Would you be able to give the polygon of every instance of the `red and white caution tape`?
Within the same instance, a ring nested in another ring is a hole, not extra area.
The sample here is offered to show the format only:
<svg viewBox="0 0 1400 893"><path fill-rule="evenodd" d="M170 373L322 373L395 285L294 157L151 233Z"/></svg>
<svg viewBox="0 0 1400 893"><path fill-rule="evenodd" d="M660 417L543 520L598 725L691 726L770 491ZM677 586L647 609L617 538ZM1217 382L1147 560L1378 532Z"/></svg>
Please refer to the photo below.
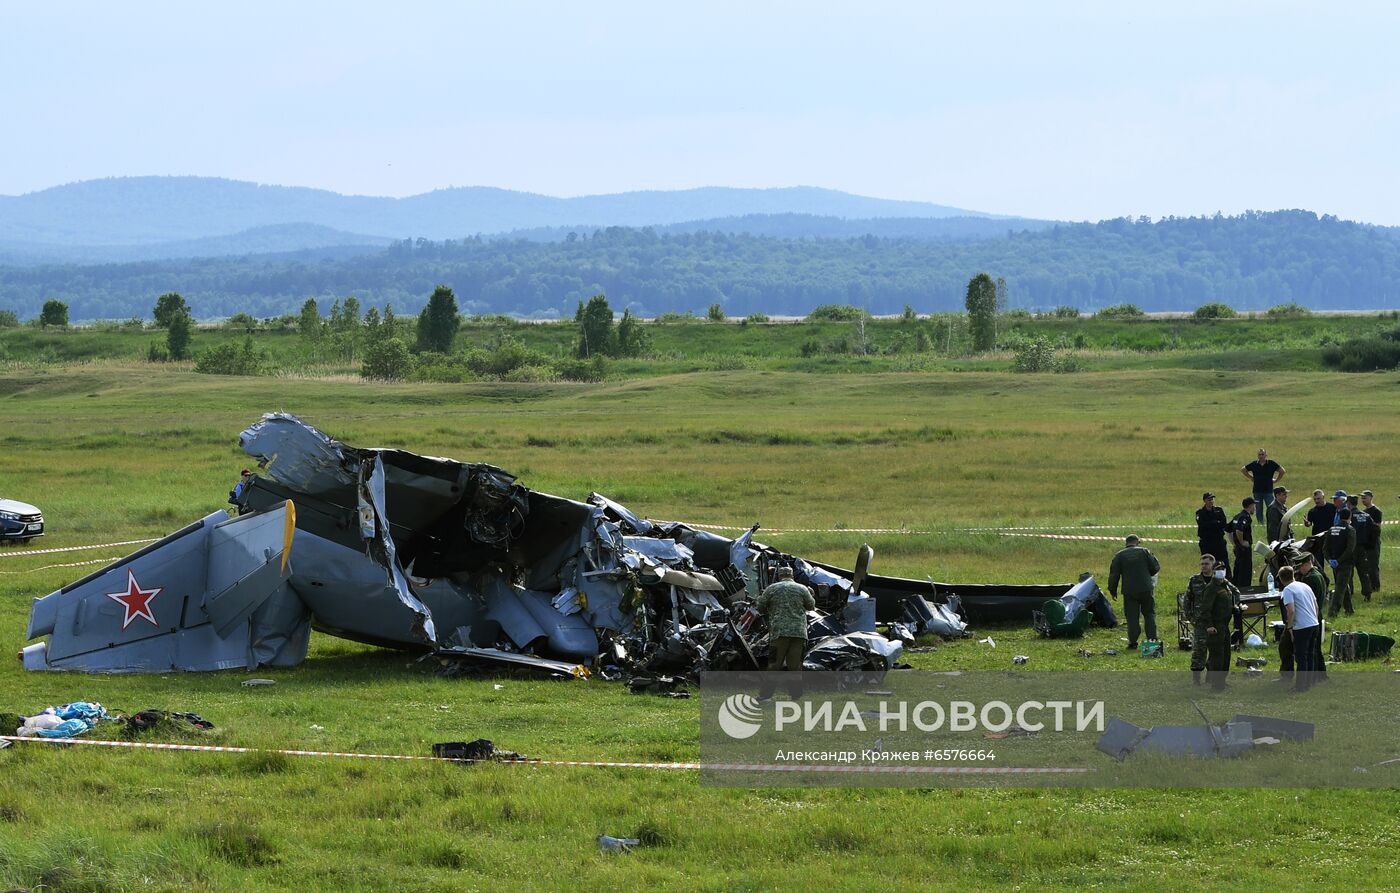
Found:
<svg viewBox="0 0 1400 893"><path fill-rule="evenodd" d="M1085 530L1116 530L1139 529L1195 529L1195 524L1106 524L1104 525L1072 525L1060 526L1042 525L1019 527L999 527L961 528L958 532L994 532L999 533L1005 531L1062 531Z"/></svg>
<svg viewBox="0 0 1400 893"><path fill-rule="evenodd" d="M25 549L0 552L0 559L11 558L19 558L38 555L111 548L119 546L148 544L156 541L156 538L150 538L99 544L39 549Z"/></svg>
<svg viewBox="0 0 1400 893"><path fill-rule="evenodd" d="M958 775L1004 774L1078 774L1090 771L1086 768L1046 767L922 766L881 766L810 764L806 765L738 764L687 762L643 762L576 760L476 760L429 756L258 748L227 746L105 740L76 738L62 739L0 735L0 740L15 742L174 751L248 754L265 753L301 757L324 757L416 762L491 763L525 766L548 766L679 770L810 772L833 772L887 774L902 773Z"/></svg>
<svg viewBox="0 0 1400 893"><path fill-rule="evenodd" d="M16 571L0 571L0 575L30 574L51 569L77 567L105 564L117 561L117 556L86 561L48 565Z"/></svg>
<svg viewBox="0 0 1400 893"><path fill-rule="evenodd" d="M765 528L760 529L760 534L807 533L849 533L930 535L947 531L938 531L916 530L905 528L852 528L848 527L836 528ZM722 531L746 531L751 528L747 526L731 526L704 524L697 524L686 522L686 526L707 530Z"/></svg>
<svg viewBox="0 0 1400 893"><path fill-rule="evenodd" d="M1034 533L1002 532L998 535L1009 537L1023 537L1078 541L1089 541L1122 542L1123 536L1081 535L1045 533ZM1142 537L1142 542L1197 544L1198 540Z"/></svg>

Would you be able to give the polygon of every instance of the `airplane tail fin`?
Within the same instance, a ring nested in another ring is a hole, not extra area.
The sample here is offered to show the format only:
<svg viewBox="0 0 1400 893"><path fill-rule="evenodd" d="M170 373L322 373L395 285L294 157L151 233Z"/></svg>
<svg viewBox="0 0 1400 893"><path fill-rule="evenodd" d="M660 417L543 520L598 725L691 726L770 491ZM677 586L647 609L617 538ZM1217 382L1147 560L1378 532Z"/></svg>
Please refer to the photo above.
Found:
<svg viewBox="0 0 1400 893"><path fill-rule="evenodd" d="M287 583L295 522L295 506L288 500L274 508L233 518L219 511L49 595L34 600L26 638L48 637L47 641L26 646L21 654L25 669L112 672L157 672L171 670L204 670L294 665L306 655L311 615Z"/></svg>

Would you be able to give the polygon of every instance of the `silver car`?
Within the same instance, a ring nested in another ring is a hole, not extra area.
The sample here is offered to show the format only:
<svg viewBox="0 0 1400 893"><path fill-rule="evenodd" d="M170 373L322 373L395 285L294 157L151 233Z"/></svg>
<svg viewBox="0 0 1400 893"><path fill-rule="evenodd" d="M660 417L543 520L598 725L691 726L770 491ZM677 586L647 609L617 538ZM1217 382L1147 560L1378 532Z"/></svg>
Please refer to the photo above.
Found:
<svg viewBox="0 0 1400 893"><path fill-rule="evenodd" d="M0 541L16 541L20 543L26 543L35 537L44 535L44 522L42 514L38 508L30 504L11 499L0 498Z"/></svg>

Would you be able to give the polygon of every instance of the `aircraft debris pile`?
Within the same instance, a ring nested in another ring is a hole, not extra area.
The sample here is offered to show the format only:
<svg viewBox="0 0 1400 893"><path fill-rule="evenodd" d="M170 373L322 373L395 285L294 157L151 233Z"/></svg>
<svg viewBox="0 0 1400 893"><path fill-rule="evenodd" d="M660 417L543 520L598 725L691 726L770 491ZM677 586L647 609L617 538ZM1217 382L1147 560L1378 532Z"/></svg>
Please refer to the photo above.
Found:
<svg viewBox="0 0 1400 893"><path fill-rule="evenodd" d="M818 609L810 618L807 669L891 668L918 634L965 635L964 606L970 597L993 616L1022 611L1028 602L1061 595L1068 586L957 586L867 574L870 551L864 547L855 572L805 560L753 541L758 525L733 540L683 523L648 521L597 492L580 502L527 489L506 471L491 465L343 444L290 414L270 413L241 433L240 444L261 470L242 491L238 518L218 512L33 603L27 638L49 637L22 650L26 669L145 672L295 665L305 657L310 629L374 645L428 651L448 663L526 668L560 676L643 680L636 688L670 690L705 669L748 669L766 665L766 624L750 606L781 565L814 591Z"/></svg>

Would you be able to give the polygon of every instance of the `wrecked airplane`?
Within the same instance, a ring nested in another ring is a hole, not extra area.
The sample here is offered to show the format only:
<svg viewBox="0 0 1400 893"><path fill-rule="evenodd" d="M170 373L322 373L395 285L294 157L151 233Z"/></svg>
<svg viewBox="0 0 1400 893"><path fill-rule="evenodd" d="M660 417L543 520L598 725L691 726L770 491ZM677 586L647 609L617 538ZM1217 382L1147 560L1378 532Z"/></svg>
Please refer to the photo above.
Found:
<svg viewBox="0 0 1400 893"><path fill-rule="evenodd" d="M649 521L595 492L585 503L530 490L501 468L390 449L363 449L343 444L290 414L271 413L241 433L240 443L261 471L242 489L235 519L221 511L34 602L28 627L29 644L20 654L26 670L155 672L297 665L306 655L310 630L380 646L433 652L445 660L533 669L560 676L690 675L702 669L756 669L766 653L765 623L748 605L783 565L815 593L818 609L810 618L808 669L896 666L904 643L923 630L961 636L969 606L987 618L1021 615L1069 586L957 586L870 575L868 546L853 571L804 560L753 541L758 525L734 539L676 522ZM892 624L889 638L876 634L877 623Z"/></svg>

